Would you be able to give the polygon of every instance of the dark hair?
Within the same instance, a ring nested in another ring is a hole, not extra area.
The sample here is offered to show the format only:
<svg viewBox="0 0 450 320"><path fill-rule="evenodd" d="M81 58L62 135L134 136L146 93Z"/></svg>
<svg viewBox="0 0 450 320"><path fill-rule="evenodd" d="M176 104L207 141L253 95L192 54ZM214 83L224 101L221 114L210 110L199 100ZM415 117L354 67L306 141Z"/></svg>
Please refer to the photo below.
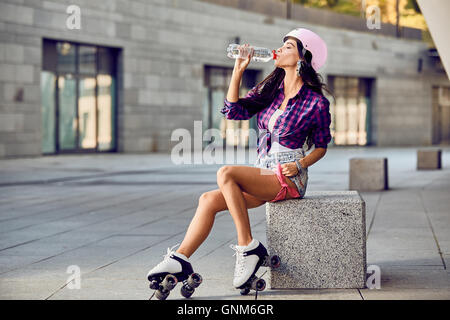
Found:
<svg viewBox="0 0 450 320"><path fill-rule="evenodd" d="M270 106L274 99L276 91L281 83L284 79L285 73L284 69L276 67L269 75L252 89L257 94L250 98L239 99L239 101L250 113L256 113ZM303 44L298 39L294 39L297 43L297 47L301 61L300 75L305 85L318 94L323 95L323 89L326 91L335 99L334 95L323 81L323 77L312 68L311 63L312 55L310 51L306 50L305 55L302 54L303 48ZM307 151L310 149L313 143L312 138L312 131L310 131L307 136L305 142L308 146Z"/></svg>

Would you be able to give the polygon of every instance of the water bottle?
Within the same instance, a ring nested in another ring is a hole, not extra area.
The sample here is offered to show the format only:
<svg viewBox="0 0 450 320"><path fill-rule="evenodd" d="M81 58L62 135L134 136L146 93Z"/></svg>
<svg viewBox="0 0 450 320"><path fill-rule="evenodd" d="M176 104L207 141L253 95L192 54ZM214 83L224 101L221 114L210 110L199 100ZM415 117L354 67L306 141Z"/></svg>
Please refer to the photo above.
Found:
<svg viewBox="0 0 450 320"><path fill-rule="evenodd" d="M271 50L267 48L250 46L246 48L242 47L241 50L241 54L239 51L239 44L230 44L227 49L227 56L230 58L247 58L250 53L252 47L254 50L252 61L259 62L267 62L277 57L275 50Z"/></svg>

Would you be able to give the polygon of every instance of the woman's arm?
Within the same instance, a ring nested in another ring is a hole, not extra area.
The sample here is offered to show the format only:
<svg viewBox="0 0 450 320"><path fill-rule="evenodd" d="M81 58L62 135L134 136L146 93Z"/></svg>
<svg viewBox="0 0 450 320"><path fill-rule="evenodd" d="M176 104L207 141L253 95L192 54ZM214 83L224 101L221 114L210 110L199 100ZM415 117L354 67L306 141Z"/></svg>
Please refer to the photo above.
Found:
<svg viewBox="0 0 450 320"><path fill-rule="evenodd" d="M254 97L256 94L256 86L249 90L245 97L240 99L239 96L239 89L242 77L242 72L234 70L233 71L228 91L227 96L224 100L224 105L220 112L225 115L226 119L233 120L247 120L251 118L256 114L255 110L251 110L247 109L242 105L242 101Z"/></svg>
<svg viewBox="0 0 450 320"><path fill-rule="evenodd" d="M235 65L233 70L231 79L226 98L224 100L224 107L219 111L225 115L226 119L235 120L247 120L251 118L256 112L251 112L245 108L243 106L240 102L244 99L253 97L255 94L255 87L251 89L243 99L239 99L239 90L243 74L249 63L253 55L253 48L248 57L244 59L238 58L235 61ZM248 47L248 43L242 46L244 47Z"/></svg>
<svg viewBox="0 0 450 320"><path fill-rule="evenodd" d="M326 153L328 144L332 139L330 131L331 115L329 109L329 101L325 98L318 101L317 105L315 107L316 111L314 115L315 128L313 132L313 141L315 145L315 149L309 154L300 160L300 163L303 168L307 168L322 158Z"/></svg>
<svg viewBox="0 0 450 320"><path fill-rule="evenodd" d="M255 96L256 92L256 87L253 87L246 95L244 98L238 98L236 102L230 102L226 97L224 100L224 105L220 112L225 115L226 119L233 120L247 120L253 117L256 113L256 111L247 109L242 105L242 101Z"/></svg>
<svg viewBox="0 0 450 320"><path fill-rule="evenodd" d="M325 148L315 148L315 150L314 150L306 156L300 159L299 161L302 168L306 168L312 165L322 158L326 153L327 149Z"/></svg>
<svg viewBox="0 0 450 320"><path fill-rule="evenodd" d="M229 102L233 103L238 101L239 99L239 89L242 78L243 72L239 71L235 71L237 70L235 68L232 73L232 75L231 79L226 98Z"/></svg>
<svg viewBox="0 0 450 320"><path fill-rule="evenodd" d="M326 153L327 149L325 148L316 148L316 149L306 156L296 161L282 164L282 173L287 176L291 176L296 175L301 171L300 167L302 168L306 168L313 164L322 158Z"/></svg>

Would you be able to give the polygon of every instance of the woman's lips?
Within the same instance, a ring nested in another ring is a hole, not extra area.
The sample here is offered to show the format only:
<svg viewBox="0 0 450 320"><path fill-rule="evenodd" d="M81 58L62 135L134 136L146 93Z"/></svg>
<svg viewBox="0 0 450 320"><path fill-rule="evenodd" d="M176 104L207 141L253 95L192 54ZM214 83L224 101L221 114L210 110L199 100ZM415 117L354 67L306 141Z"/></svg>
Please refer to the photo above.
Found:
<svg viewBox="0 0 450 320"><path fill-rule="evenodd" d="M273 57L274 60L278 58L278 55L276 51L274 50L272 51Z"/></svg>

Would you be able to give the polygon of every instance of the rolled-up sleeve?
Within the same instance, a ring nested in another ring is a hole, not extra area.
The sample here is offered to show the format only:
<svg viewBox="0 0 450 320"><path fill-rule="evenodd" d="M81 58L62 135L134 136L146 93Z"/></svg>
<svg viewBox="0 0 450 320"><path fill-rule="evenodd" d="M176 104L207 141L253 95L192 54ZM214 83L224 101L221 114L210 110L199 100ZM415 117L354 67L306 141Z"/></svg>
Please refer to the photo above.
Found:
<svg viewBox="0 0 450 320"><path fill-rule="evenodd" d="M316 110L314 114L314 118L315 126L313 137L313 141L315 145L315 148L327 148L328 143L331 141L332 137L330 132L331 116L329 109L329 103L328 99L324 98L318 100L316 107L315 105Z"/></svg>
<svg viewBox="0 0 450 320"><path fill-rule="evenodd" d="M251 97L255 96L256 92L256 86L250 90L244 98L240 98L237 102L230 102L225 97L224 101L224 105L220 112L225 115L226 119L235 120L245 120L250 119L253 115L257 113L256 111L247 109L243 106L242 101Z"/></svg>

